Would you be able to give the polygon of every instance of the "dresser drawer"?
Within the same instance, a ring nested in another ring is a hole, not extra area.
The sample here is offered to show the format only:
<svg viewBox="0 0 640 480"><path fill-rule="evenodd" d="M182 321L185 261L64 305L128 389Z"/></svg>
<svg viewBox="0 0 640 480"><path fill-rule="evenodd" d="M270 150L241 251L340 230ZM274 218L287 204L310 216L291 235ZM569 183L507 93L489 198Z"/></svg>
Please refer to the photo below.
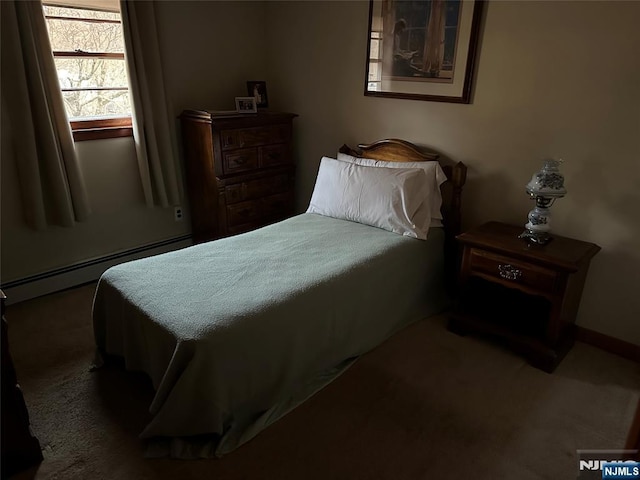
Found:
<svg viewBox="0 0 640 480"><path fill-rule="evenodd" d="M241 202L227 206L227 226L237 226L251 223L260 222L264 220L276 218L283 218L291 214L293 209L293 196L292 191L288 191L279 194L268 196L254 200Z"/></svg>
<svg viewBox="0 0 640 480"><path fill-rule="evenodd" d="M278 124L280 125L275 125L271 127L271 131L272 137L271 143L289 143L291 139L291 124Z"/></svg>
<svg viewBox="0 0 640 480"><path fill-rule="evenodd" d="M261 147L259 149L259 163L261 167L269 167L289 163L290 157L289 146L285 144L279 144L277 145L272 145Z"/></svg>
<svg viewBox="0 0 640 480"><path fill-rule="evenodd" d="M231 204L243 201L249 200L279 193L291 188L292 184L290 175L286 174L281 174L230 185L225 188L225 199L227 204Z"/></svg>
<svg viewBox="0 0 640 480"><path fill-rule="evenodd" d="M546 268L520 261L504 256L496 254L479 249L471 248L470 257L470 274L479 273L491 276L498 280L505 285L514 284L524 286L541 293L552 293L556 287L557 273L554 271Z"/></svg>
<svg viewBox="0 0 640 480"><path fill-rule="evenodd" d="M258 160L257 151L254 149L245 149L226 153L223 154L223 166L225 174L227 174L249 170L256 168L258 164Z"/></svg>
<svg viewBox="0 0 640 480"><path fill-rule="evenodd" d="M274 142L273 136L271 132L272 128L268 126L264 127L260 127L243 129L238 132L239 144L241 148L264 145Z"/></svg>
<svg viewBox="0 0 640 480"><path fill-rule="evenodd" d="M240 146L238 134L239 130L225 130L220 133L221 146L223 150L235 149L240 148Z"/></svg>
<svg viewBox="0 0 640 480"><path fill-rule="evenodd" d="M258 146L289 142L291 134L291 126L284 124L282 125L273 125L261 127L243 129L238 131L238 136L239 144L241 148L252 146Z"/></svg>
<svg viewBox="0 0 640 480"><path fill-rule="evenodd" d="M238 225L229 225L227 228L227 235L235 235L251 231L266 225L261 221L252 222Z"/></svg>
<svg viewBox="0 0 640 480"><path fill-rule="evenodd" d="M272 125L239 129L230 129L221 131L220 135L222 150L228 150L242 148L254 147L279 143L284 143L289 142L291 135L291 126L286 124L280 125Z"/></svg>
<svg viewBox="0 0 640 480"><path fill-rule="evenodd" d="M259 200L255 201L247 201L227 206L227 226L236 226L256 221L262 217L261 205Z"/></svg>
<svg viewBox="0 0 640 480"><path fill-rule="evenodd" d="M265 217L276 217L285 216L292 211L293 201L293 196L291 191L266 197L261 200L262 204L262 212Z"/></svg>

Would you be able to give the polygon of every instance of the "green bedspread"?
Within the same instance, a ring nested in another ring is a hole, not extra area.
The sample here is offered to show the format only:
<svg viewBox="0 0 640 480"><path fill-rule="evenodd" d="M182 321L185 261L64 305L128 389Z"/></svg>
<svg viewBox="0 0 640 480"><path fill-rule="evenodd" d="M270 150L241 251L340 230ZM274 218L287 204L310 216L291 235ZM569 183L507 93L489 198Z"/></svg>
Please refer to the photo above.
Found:
<svg viewBox="0 0 640 480"><path fill-rule="evenodd" d="M442 259L443 231L431 228L428 240L420 241L368 226L312 214L304 214L255 231L124 264L109 269L100 279L94 300L93 317L96 342L101 351L124 357L127 369L147 372L157 393L149 409L153 417L141 435L166 448L160 453L180 457L219 456L241 445L335 378L358 356L370 350L408 323L439 311L446 305L442 287Z"/></svg>

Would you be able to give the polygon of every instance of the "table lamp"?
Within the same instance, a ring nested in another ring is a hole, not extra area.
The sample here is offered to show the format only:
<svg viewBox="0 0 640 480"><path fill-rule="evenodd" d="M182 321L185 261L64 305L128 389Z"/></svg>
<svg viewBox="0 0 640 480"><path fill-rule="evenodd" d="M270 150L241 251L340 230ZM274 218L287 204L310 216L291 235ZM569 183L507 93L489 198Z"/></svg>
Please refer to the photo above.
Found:
<svg viewBox="0 0 640 480"><path fill-rule="evenodd" d="M549 233L551 217L549 209L556 199L565 196L567 192L564 186L564 177L559 171L559 165L562 160L555 160L551 159L545 161L543 168L532 176L531 181L526 185L526 190L530 197L535 200L535 208L530 211L528 215L528 221L525 226L525 231L518 237L524 239L531 243L542 245L547 244L552 238Z"/></svg>

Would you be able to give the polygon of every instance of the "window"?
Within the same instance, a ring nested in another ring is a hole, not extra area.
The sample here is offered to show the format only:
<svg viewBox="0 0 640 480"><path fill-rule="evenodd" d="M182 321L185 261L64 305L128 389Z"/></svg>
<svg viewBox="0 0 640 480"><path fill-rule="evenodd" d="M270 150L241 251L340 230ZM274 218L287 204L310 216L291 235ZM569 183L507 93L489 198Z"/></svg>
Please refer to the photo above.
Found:
<svg viewBox="0 0 640 480"><path fill-rule="evenodd" d="M382 66L381 58L382 32L376 31L371 31L370 35L369 58L369 72L367 90L372 91L376 91L381 90L380 86L381 82Z"/></svg>
<svg viewBox="0 0 640 480"><path fill-rule="evenodd" d="M387 55L383 55L383 51L389 48L389 42L384 42L382 15L382 6L383 2L374 2L370 8L377 10L373 14L369 34L369 61L367 84L364 91L381 91L382 73L383 69L382 58L387 58Z"/></svg>
<svg viewBox="0 0 640 480"><path fill-rule="evenodd" d="M44 11L58 76L67 114L76 141L100 138L108 138L131 135L131 112L121 19L117 1L62 0L54 3L44 2Z"/></svg>

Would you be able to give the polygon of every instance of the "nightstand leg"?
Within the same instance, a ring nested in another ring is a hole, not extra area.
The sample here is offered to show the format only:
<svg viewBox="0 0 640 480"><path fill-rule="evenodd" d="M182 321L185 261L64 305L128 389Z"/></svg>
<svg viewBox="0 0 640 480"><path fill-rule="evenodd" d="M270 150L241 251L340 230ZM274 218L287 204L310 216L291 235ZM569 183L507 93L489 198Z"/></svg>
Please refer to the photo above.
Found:
<svg viewBox="0 0 640 480"><path fill-rule="evenodd" d="M544 351L536 351L527 357L530 364L531 365L548 373L552 373L558 365L572 348L575 340L574 336L570 333L562 338L556 347L552 348L548 348Z"/></svg>

